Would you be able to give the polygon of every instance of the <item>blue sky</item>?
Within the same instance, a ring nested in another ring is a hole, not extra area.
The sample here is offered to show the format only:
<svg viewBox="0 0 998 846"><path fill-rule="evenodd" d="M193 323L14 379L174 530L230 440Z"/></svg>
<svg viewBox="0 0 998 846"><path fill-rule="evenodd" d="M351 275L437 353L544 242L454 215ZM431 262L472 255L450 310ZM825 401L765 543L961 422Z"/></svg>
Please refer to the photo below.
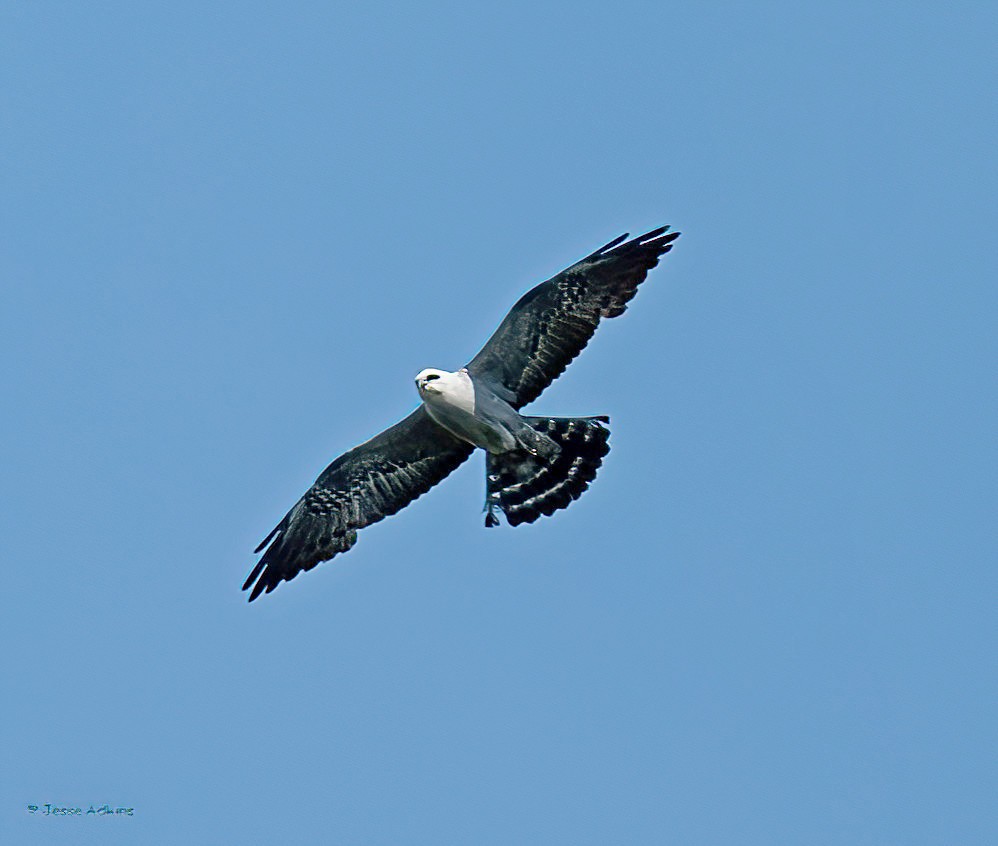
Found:
<svg viewBox="0 0 998 846"><path fill-rule="evenodd" d="M979 844L996 842L996 459L995 58L998 18L994 4L525 4L129 3L13 3L2 12L3 214L0 244L4 559L0 837L8 843ZM484 530L481 456L399 515L363 532L355 549L249 606L239 588L255 559L250 552L331 459L409 412L418 369L463 366L522 292L623 231L641 232L666 222L685 233L621 319L610 322L531 413L612 415L612 450L594 486L565 512L527 528ZM41 818L26 808L45 805L134 807L129 819Z"/></svg>

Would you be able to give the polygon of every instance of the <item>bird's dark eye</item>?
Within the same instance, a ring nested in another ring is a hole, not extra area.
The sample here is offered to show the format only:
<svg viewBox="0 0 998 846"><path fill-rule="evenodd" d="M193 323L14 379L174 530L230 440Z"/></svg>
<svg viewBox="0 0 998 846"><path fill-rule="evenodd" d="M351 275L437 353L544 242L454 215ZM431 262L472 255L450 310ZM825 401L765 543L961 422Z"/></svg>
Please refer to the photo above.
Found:
<svg viewBox="0 0 998 846"><path fill-rule="evenodd" d="M429 374L425 377L425 381L429 381L434 380L440 378L438 374Z"/></svg>

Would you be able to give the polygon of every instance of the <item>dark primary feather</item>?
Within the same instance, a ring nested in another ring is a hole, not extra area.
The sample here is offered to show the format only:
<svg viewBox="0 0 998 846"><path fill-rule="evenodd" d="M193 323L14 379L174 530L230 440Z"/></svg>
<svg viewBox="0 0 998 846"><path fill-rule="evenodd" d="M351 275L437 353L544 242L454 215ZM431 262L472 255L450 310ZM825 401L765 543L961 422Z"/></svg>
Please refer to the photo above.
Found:
<svg viewBox="0 0 998 846"><path fill-rule="evenodd" d="M557 378L587 344L603 317L612 318L622 314L650 269L656 266L660 257L670 250L679 233L668 233L668 227L662 227L625 243L625 233L569 268L531 290L518 301L483 348L467 366L473 377L485 379L511 392L511 402L517 409L532 401Z"/></svg>
<svg viewBox="0 0 998 846"><path fill-rule="evenodd" d="M264 592L270 593L282 580L289 580L354 545L357 530L395 513L443 479L466 459L474 449L471 445L457 439L429 418L421 405L416 411L394 426L335 460L255 551L268 547L243 586L243 591L253 586L250 602Z"/></svg>

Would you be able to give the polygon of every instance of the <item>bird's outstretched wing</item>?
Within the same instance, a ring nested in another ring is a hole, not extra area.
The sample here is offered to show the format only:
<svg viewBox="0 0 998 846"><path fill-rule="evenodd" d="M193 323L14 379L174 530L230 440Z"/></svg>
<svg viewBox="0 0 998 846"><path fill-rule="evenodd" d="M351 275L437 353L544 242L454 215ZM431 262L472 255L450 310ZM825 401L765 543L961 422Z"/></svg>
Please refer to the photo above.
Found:
<svg viewBox="0 0 998 846"><path fill-rule="evenodd" d="M507 398L517 409L532 401L557 378L587 344L602 318L613 318L624 312L627 302L635 296L637 288L662 255L670 250L679 233L668 233L669 227L662 227L630 241L626 233L525 294L514 306L484 347L466 367L473 377L484 379L509 392Z"/></svg>
<svg viewBox="0 0 998 846"><path fill-rule="evenodd" d="M344 454L327 467L312 486L255 551L267 549L243 585L243 591L253 587L249 598L251 602L263 592L269 593L283 580L287 580L352 547L358 530L395 513L443 479L469 457L475 447L456 438L429 417L421 405L415 412L374 438Z"/></svg>

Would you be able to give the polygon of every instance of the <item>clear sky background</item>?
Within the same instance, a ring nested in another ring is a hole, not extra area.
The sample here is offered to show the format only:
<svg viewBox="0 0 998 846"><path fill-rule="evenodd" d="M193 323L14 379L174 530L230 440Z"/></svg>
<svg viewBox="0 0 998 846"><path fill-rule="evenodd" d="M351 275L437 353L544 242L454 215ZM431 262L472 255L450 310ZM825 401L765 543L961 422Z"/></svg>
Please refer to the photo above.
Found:
<svg viewBox="0 0 998 846"><path fill-rule="evenodd" d="M996 58L998 7L993 3L449 4L173 3L10 3L0 12L3 191L0 223L3 543L0 840L12 844L334 843L339 844L995 844L996 724L996 364ZM529 527L484 529L481 455L402 513L361 533L357 548L249 606L239 588L255 560L251 551L332 458L407 414L418 401L411 379L420 368L463 366L522 292L624 231L639 233L667 222L684 233L622 318L603 324L590 348L531 409L534 414L611 414L613 449L593 488L566 511ZM26 808L41 805L134 807L130 819L41 819Z"/></svg>

